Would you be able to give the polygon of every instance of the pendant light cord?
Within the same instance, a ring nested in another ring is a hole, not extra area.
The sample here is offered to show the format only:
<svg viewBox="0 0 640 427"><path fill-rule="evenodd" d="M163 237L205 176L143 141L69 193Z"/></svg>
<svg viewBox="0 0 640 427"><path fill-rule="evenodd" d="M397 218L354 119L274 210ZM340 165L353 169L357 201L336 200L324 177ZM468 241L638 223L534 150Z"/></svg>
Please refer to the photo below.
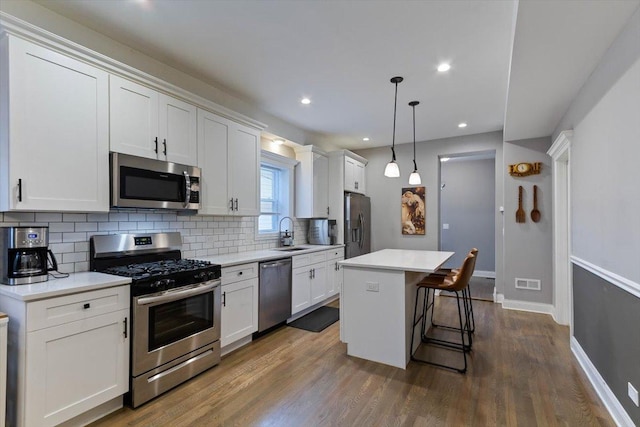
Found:
<svg viewBox="0 0 640 427"><path fill-rule="evenodd" d="M414 171L417 171L416 156L416 145L415 126L415 105L416 104L412 105L413 113L413 143L414 141L413 148L413 155Z"/></svg>
<svg viewBox="0 0 640 427"><path fill-rule="evenodd" d="M393 131L392 148L392 160L396 162L395 145L396 121L397 99L397 90L399 81L395 80L395 90L394 111Z"/></svg>

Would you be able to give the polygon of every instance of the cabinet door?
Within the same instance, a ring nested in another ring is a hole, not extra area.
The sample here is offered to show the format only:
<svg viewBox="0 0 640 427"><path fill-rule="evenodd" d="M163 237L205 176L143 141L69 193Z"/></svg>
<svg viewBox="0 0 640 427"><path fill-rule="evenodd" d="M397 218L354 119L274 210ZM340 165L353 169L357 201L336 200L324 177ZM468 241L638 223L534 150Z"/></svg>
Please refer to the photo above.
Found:
<svg viewBox="0 0 640 427"><path fill-rule="evenodd" d="M228 158L228 151L227 146L232 122L207 111L198 109L198 165L202 170L200 186L201 196L201 205L200 214L221 215L228 215L232 213L230 206L231 195L229 191L229 184L227 168Z"/></svg>
<svg viewBox="0 0 640 427"><path fill-rule="evenodd" d="M232 133L230 134L229 147L229 170L232 192L232 196L234 200L234 214L244 216L256 216L260 215L259 194L260 146L260 133L247 127L234 124Z"/></svg>
<svg viewBox="0 0 640 427"><path fill-rule="evenodd" d="M313 217L326 218L329 216L328 207L328 157L313 152Z"/></svg>
<svg viewBox="0 0 640 427"><path fill-rule="evenodd" d="M24 426L51 426L56 425L95 407L128 391L129 379L129 339L128 322L129 310L127 309L28 333L26 347L26 366L25 415Z"/></svg>
<svg viewBox="0 0 640 427"><path fill-rule="evenodd" d="M258 278L254 278L222 286L222 300L223 304L221 314L221 346L223 347L249 335L257 331L258 325Z"/></svg>
<svg viewBox="0 0 640 427"><path fill-rule="evenodd" d="M313 272L311 282L311 305L317 304L327 298L327 289L328 271L327 266L325 262L319 264L315 264L311 266Z"/></svg>
<svg viewBox="0 0 640 427"><path fill-rule="evenodd" d="M354 166L355 166L354 172L355 184L355 191L362 194L366 193L365 169L365 164L356 161Z"/></svg>
<svg viewBox="0 0 640 427"><path fill-rule="evenodd" d="M197 108L193 105L163 94L159 94L159 158L164 160L187 165L197 165Z"/></svg>
<svg viewBox="0 0 640 427"><path fill-rule="evenodd" d="M292 269L292 315L308 307L311 306L311 267L303 267L299 268Z"/></svg>
<svg viewBox="0 0 640 427"><path fill-rule="evenodd" d="M355 175L356 173L356 169L355 160L346 156L344 159L344 191L352 192L356 191L355 183L356 181Z"/></svg>
<svg viewBox="0 0 640 427"><path fill-rule="evenodd" d="M158 111L159 93L147 87L111 74L109 78L110 108L110 147L111 151L155 159L158 158L158 153L162 153L162 145L158 135L159 123Z"/></svg>
<svg viewBox="0 0 640 427"><path fill-rule="evenodd" d="M2 183L0 207L4 210L93 211L109 211L108 151L109 147L108 74L87 64L20 39L9 36L5 41L9 53L8 70L3 77L10 79L2 92L2 103L8 114L8 122L1 125L4 136L0 138L1 165L0 183Z"/></svg>
<svg viewBox="0 0 640 427"><path fill-rule="evenodd" d="M333 259L329 259L327 262L327 277L328 275L327 284L327 297L333 296L339 292L339 280L338 276L339 268L338 262L342 258L337 258Z"/></svg>

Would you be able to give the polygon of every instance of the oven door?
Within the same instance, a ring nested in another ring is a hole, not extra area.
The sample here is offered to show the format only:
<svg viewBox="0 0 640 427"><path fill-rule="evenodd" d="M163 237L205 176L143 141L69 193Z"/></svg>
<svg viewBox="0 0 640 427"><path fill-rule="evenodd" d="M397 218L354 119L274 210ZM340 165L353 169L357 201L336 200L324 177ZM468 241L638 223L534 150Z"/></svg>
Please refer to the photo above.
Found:
<svg viewBox="0 0 640 427"><path fill-rule="evenodd" d="M204 346L220 339L221 296L220 279L187 286L156 294L134 297L132 305L133 315L132 360L132 376L136 376L151 370Z"/></svg>

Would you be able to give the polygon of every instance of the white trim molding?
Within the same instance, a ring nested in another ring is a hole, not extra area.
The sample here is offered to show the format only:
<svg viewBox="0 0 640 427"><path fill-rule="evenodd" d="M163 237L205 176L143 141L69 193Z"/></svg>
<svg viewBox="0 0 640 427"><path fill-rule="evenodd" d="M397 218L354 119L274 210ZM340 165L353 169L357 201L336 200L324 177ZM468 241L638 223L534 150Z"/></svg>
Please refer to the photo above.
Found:
<svg viewBox="0 0 640 427"><path fill-rule="evenodd" d="M554 307L553 318L557 323L571 326L569 327L573 332L573 309L572 278L570 265L571 243L571 195L570 162L573 131L567 130L561 132L547 152L553 159L552 167L553 191L552 215L553 245L552 249L553 271L553 303Z"/></svg>
<svg viewBox="0 0 640 427"><path fill-rule="evenodd" d="M570 347L574 355L602 402L605 406L615 422L619 426L631 426L635 425L633 421L600 374L578 342L572 335L570 341Z"/></svg>
<svg viewBox="0 0 640 427"><path fill-rule="evenodd" d="M487 271L475 270L473 274L473 277L492 278L494 279L496 278L496 274L495 271Z"/></svg>
<svg viewBox="0 0 640 427"><path fill-rule="evenodd" d="M554 306L550 304L524 301L514 300L510 300L504 299L503 295L501 303L503 308L506 309L524 311L544 314L553 315L554 310Z"/></svg>
<svg viewBox="0 0 640 427"><path fill-rule="evenodd" d="M618 287L626 291L639 298L640 298L640 284L616 274L575 256L571 256L571 262L600 277L613 285Z"/></svg>

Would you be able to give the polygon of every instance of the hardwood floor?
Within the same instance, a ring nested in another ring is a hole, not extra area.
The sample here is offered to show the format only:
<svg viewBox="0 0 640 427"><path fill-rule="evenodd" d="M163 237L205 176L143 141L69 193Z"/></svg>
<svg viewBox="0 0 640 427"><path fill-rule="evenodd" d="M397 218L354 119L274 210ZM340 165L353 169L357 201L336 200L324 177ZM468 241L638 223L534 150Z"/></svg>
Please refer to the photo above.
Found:
<svg viewBox="0 0 640 427"><path fill-rule="evenodd" d="M339 341L339 322L318 334L285 326L223 358L219 365L137 409L124 408L91 425L101 426L417 426L613 426L613 422L572 356L569 347L569 329L556 324L550 316L502 309L500 305L477 300L474 304L476 331L467 375L413 362L404 370L346 356L346 345ZM452 315L455 299L439 298L436 314ZM430 346L419 351L430 351Z"/></svg>

